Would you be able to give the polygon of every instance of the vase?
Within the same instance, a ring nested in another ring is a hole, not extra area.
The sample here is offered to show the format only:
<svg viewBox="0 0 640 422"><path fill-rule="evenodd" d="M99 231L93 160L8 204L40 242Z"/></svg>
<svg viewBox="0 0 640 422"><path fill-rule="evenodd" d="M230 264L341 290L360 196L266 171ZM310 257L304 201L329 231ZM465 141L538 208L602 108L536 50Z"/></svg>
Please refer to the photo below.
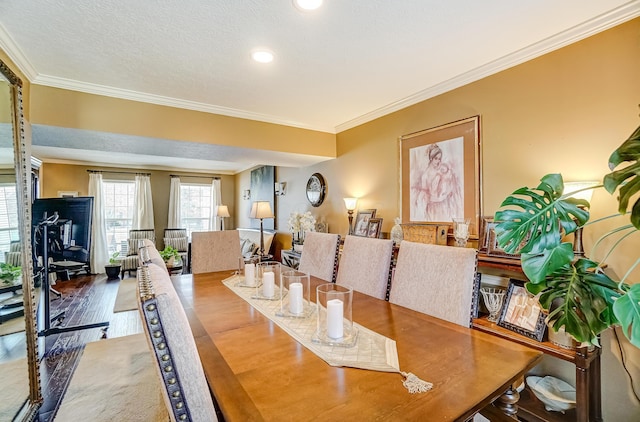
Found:
<svg viewBox="0 0 640 422"><path fill-rule="evenodd" d="M395 221L395 225L392 228L390 233L390 237L393 241L396 246L400 244L403 239L403 231L399 221L401 221L399 217L396 217L394 221Z"/></svg>

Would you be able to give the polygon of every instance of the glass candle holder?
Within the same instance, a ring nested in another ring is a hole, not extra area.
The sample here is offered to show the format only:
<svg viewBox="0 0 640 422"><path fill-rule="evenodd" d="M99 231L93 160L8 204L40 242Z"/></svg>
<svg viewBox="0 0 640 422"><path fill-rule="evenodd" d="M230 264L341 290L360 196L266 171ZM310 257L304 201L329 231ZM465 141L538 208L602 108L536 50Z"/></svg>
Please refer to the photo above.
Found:
<svg viewBox="0 0 640 422"><path fill-rule="evenodd" d="M470 218L453 218L453 234L456 241L456 246L461 247L465 247L469 236Z"/></svg>
<svg viewBox="0 0 640 422"><path fill-rule="evenodd" d="M240 256L238 260L238 269L237 273L239 280L236 285L240 287L256 287L257 281L257 272L256 265L258 262L258 258L245 258Z"/></svg>
<svg viewBox="0 0 640 422"><path fill-rule="evenodd" d="M281 263L275 261L263 261L256 264L256 288L255 293L252 297L256 299L273 300L280 300L281 294L279 286L280 286Z"/></svg>
<svg viewBox="0 0 640 422"><path fill-rule="evenodd" d="M353 326L352 313L352 306L353 290L349 287L332 283L319 285L316 292L317 322L316 331L312 338L313 342L327 345L347 347L351 347L355 345L357 340L357 328Z"/></svg>
<svg viewBox="0 0 640 422"><path fill-rule="evenodd" d="M281 317L298 318L305 318L309 316L314 308L310 301L310 278L309 274L295 270L287 269L283 269L281 273L280 294L280 310L276 311L276 315Z"/></svg>

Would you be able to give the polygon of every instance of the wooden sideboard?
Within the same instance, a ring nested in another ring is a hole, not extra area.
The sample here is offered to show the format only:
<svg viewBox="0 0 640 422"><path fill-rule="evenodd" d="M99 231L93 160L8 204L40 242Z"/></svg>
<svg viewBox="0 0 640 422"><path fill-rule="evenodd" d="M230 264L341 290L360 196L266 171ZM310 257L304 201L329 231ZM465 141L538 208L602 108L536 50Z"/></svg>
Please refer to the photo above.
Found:
<svg viewBox="0 0 640 422"><path fill-rule="evenodd" d="M577 408L564 413L546 411L541 403L528 388L524 390L518 403L519 407L518 418L527 421L575 421L579 422L602 421L600 360L601 348L588 349L583 347L574 350L562 348L548 341L541 342L519 334L488 321L486 317L481 317L473 320L472 328L506 339L529 346L548 355L573 363L576 371L576 394ZM478 254L478 269L479 273L497 274L505 276L516 276L522 279L527 279L521 270L519 259L494 257Z"/></svg>

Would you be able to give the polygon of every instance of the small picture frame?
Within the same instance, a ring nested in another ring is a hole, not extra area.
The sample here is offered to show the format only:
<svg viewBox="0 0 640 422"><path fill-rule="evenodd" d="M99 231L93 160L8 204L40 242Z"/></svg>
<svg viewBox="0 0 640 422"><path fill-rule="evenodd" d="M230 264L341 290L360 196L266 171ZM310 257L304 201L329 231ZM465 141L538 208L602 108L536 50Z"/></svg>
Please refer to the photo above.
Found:
<svg viewBox="0 0 640 422"><path fill-rule="evenodd" d="M526 290L524 281L514 279L510 279L506 295L505 301L498 320L498 325L535 340L542 342L546 326L545 321L545 315L536 298Z"/></svg>
<svg viewBox="0 0 640 422"><path fill-rule="evenodd" d="M367 237L369 220L375 217L376 209L366 209L362 210L358 210L355 223L353 230L353 235L363 237Z"/></svg>
<svg viewBox="0 0 640 422"><path fill-rule="evenodd" d="M483 217L481 222L479 236L479 252L489 256L505 258L519 259L520 255L507 253L499 247L495 231L495 227L497 224L492 216L490 217Z"/></svg>
<svg viewBox="0 0 640 422"><path fill-rule="evenodd" d="M369 221L367 228L367 233L366 237L373 238L379 238L381 233L381 229L383 220L382 218L370 218Z"/></svg>

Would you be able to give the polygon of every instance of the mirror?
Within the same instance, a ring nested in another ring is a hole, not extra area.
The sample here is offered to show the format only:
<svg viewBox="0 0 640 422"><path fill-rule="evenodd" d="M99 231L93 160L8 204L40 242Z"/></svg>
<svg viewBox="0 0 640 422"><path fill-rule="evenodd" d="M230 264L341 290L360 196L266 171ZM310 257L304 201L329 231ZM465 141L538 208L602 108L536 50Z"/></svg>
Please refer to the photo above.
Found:
<svg viewBox="0 0 640 422"><path fill-rule="evenodd" d="M41 401L39 370L37 360L37 335L35 317L35 292L31 259L30 224L31 205L30 196L30 169L26 168L30 160L26 153L22 107L22 95L21 80L0 60L0 377L2 381L3 397L0 401L0 420L28 421L34 419Z"/></svg>
<svg viewBox="0 0 640 422"><path fill-rule="evenodd" d="M325 197L326 188L326 184L323 176L319 173L314 173L308 180L306 188L306 194L307 198L312 206L316 207L320 206L323 202Z"/></svg>

